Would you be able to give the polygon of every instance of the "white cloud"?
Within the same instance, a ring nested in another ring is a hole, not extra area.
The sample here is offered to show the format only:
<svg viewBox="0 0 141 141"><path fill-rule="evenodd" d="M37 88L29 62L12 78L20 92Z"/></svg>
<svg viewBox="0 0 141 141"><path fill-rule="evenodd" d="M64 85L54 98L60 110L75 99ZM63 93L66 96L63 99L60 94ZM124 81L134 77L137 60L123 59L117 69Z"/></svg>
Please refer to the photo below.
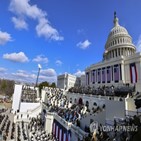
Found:
<svg viewBox="0 0 141 141"><path fill-rule="evenodd" d="M32 60L35 62L39 62L37 63L41 62L44 63L48 63L48 61L49 61L47 57L44 57L44 55L37 55L39 56L35 56L37 57Z"/></svg>
<svg viewBox="0 0 141 141"><path fill-rule="evenodd" d="M16 72L11 74L12 78L15 80L21 81L22 82L35 83L37 76L37 75L29 73L23 70L19 70Z"/></svg>
<svg viewBox="0 0 141 141"><path fill-rule="evenodd" d="M140 35L137 42L136 46L137 52L141 52L141 35Z"/></svg>
<svg viewBox="0 0 141 141"><path fill-rule="evenodd" d="M26 73L26 71L24 70L17 70L18 73Z"/></svg>
<svg viewBox="0 0 141 141"><path fill-rule="evenodd" d="M3 55L3 58L14 62L18 62L22 63L27 62L29 61L28 57L22 52L18 52L20 53L14 53L8 54L8 53Z"/></svg>
<svg viewBox="0 0 141 141"><path fill-rule="evenodd" d="M63 40L63 37L59 35L58 31L54 28L51 25L47 18L46 19L47 13L41 9L36 6L38 5L32 5L30 4L30 0L21 0L23 1L15 0L11 0L11 2L9 8L10 11L17 15L18 19L22 19L22 23L26 24L25 23L26 17L30 18L34 20L37 20L38 22L37 26L36 27L36 31L38 36L40 37L42 36L46 38L46 39L50 39L58 41L59 40ZM13 20L14 24L16 23ZM26 25L27 27L27 24Z"/></svg>
<svg viewBox="0 0 141 141"><path fill-rule="evenodd" d="M28 25L27 24L24 20L25 19L21 18L12 17L12 22L14 23L15 27L15 28L20 29L28 29Z"/></svg>
<svg viewBox="0 0 141 141"><path fill-rule="evenodd" d="M0 45L3 45L12 40L11 35L9 33L0 31Z"/></svg>
<svg viewBox="0 0 141 141"><path fill-rule="evenodd" d="M77 72L73 74L76 76L80 77L80 76L85 74L85 72L80 70L77 70Z"/></svg>
<svg viewBox="0 0 141 141"><path fill-rule="evenodd" d="M36 27L37 34L40 38L40 36L44 36L46 39L50 39L58 41L58 40L62 40L65 39L61 36L59 36L59 34L57 30L51 26L49 22L44 18L43 18L39 20L39 23Z"/></svg>
<svg viewBox="0 0 141 141"><path fill-rule="evenodd" d="M55 62L57 66L61 66L63 64L61 60L56 60L56 62Z"/></svg>
<svg viewBox="0 0 141 141"><path fill-rule="evenodd" d="M81 49L85 49L89 47L91 44L91 42L87 40L83 41L85 42L81 42L77 43L77 46L81 48Z"/></svg>
<svg viewBox="0 0 141 141"><path fill-rule="evenodd" d="M55 70L51 68L47 69L42 69L40 73L42 73L40 74L48 77L52 77L57 75Z"/></svg>
<svg viewBox="0 0 141 141"><path fill-rule="evenodd" d="M28 74L21 72L17 72L15 73L11 73L15 76L16 76L20 78L30 78L28 77L29 75Z"/></svg>
<svg viewBox="0 0 141 141"><path fill-rule="evenodd" d="M37 75L37 71L36 74L34 70L34 73L31 73L24 70L17 70L17 72L11 74L12 79L20 81L25 82L35 83L36 81ZM39 82L37 83L43 82L41 81L55 82L57 81L57 75L55 71L56 70L50 69L46 69L48 70L41 70L41 72L39 76Z"/></svg>
<svg viewBox="0 0 141 141"><path fill-rule="evenodd" d="M7 71L7 69L2 67L0 67L0 72L3 73Z"/></svg>

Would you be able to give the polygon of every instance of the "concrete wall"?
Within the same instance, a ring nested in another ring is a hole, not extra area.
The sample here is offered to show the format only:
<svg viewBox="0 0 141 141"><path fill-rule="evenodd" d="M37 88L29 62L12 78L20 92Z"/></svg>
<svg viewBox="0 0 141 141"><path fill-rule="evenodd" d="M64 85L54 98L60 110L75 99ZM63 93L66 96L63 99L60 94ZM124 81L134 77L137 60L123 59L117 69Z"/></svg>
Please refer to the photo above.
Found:
<svg viewBox="0 0 141 141"><path fill-rule="evenodd" d="M45 130L47 133L51 133L52 131L53 126L52 128L52 126L54 117L53 114L49 114L49 112L46 116L45 129Z"/></svg>
<svg viewBox="0 0 141 141"><path fill-rule="evenodd" d="M26 112L30 110L32 110L38 107L39 105L40 107L40 103L30 103L22 102L20 106L20 112Z"/></svg>
<svg viewBox="0 0 141 141"><path fill-rule="evenodd" d="M129 115L134 116L137 112L136 105L135 107L135 102L133 98L126 98L125 101L125 105L126 115Z"/></svg>
<svg viewBox="0 0 141 141"><path fill-rule="evenodd" d="M89 107L90 111L94 106L95 108L94 103L98 103L97 104L96 108L97 106L102 107L103 105L104 103L105 105L105 97L101 97L92 95L83 94L73 93L69 93L67 96L67 97L69 100L69 102L72 98L72 104L78 104L80 98L84 99L83 100L83 104L85 105L87 100L89 103Z"/></svg>
<svg viewBox="0 0 141 141"><path fill-rule="evenodd" d="M85 126L89 127L91 123L91 120L96 121L100 124L101 123L103 125L105 125L106 112L104 111L97 113L90 115L90 114L83 117L85 118L81 118L80 122L80 126L84 131L85 127Z"/></svg>
<svg viewBox="0 0 141 141"><path fill-rule="evenodd" d="M15 111L20 110L20 105L21 99L22 89L23 85L19 84L15 84L14 90L13 99L12 107L13 111L11 112L15 113Z"/></svg>
<svg viewBox="0 0 141 141"><path fill-rule="evenodd" d="M14 117L14 122L16 122L20 121L21 123L22 120L26 122L29 122L29 118L35 117L36 119L37 116L41 116L38 114L41 113L42 109L42 107L40 104L39 106L33 109L29 110L27 111L29 112L21 112L17 113ZM17 117L18 117L18 118L17 119Z"/></svg>
<svg viewBox="0 0 141 141"><path fill-rule="evenodd" d="M114 121L114 119L115 117L120 118L125 118L125 102L123 98L123 101L113 100L106 100L106 121L109 120L107 121L111 120L109 121Z"/></svg>
<svg viewBox="0 0 141 141"><path fill-rule="evenodd" d="M81 75L80 80L81 78L81 86L85 86L86 84L86 76L85 75Z"/></svg>

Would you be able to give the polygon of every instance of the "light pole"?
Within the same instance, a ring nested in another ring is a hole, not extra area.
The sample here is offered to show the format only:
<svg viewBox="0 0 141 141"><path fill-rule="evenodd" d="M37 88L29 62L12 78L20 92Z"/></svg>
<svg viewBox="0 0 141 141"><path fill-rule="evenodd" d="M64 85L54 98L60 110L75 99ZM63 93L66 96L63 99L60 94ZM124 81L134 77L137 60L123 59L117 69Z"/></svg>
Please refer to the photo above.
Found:
<svg viewBox="0 0 141 141"><path fill-rule="evenodd" d="M40 64L38 64L38 72L36 82L36 88L38 84L38 82L39 76L41 68L42 68Z"/></svg>

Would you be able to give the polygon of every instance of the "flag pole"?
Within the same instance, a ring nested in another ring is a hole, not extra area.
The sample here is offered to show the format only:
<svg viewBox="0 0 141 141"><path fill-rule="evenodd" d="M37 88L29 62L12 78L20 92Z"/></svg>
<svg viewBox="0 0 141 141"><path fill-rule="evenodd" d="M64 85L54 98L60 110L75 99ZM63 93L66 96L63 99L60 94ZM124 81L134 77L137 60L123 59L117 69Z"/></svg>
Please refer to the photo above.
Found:
<svg viewBox="0 0 141 141"><path fill-rule="evenodd" d="M41 68L41 66L42 65L38 64L38 72L36 81L36 85L35 85L37 88L39 76Z"/></svg>

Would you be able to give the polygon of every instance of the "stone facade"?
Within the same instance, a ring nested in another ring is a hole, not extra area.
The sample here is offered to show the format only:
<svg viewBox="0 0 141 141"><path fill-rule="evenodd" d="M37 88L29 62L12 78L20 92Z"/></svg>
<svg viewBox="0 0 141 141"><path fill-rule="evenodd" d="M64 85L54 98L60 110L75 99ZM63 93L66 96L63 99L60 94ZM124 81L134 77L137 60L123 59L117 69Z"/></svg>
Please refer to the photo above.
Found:
<svg viewBox="0 0 141 141"><path fill-rule="evenodd" d="M132 39L125 28L119 25L118 20L118 19L115 14L114 19L114 26L110 32L107 41L105 45L105 51L103 55L103 60L97 64L93 64L88 67L85 69L86 77L86 85L88 86L97 87L105 85L105 86L109 86L113 85L116 86L120 86L125 84L129 84L136 87L136 91L137 91L141 92L141 87L140 89L141 81L141 53L136 53L136 49L134 44L132 43Z"/></svg>
<svg viewBox="0 0 141 141"><path fill-rule="evenodd" d="M67 90L72 87L76 86L80 86L80 78L79 78L74 75L69 74L65 73L66 74L60 75L57 77L57 87L63 89Z"/></svg>

